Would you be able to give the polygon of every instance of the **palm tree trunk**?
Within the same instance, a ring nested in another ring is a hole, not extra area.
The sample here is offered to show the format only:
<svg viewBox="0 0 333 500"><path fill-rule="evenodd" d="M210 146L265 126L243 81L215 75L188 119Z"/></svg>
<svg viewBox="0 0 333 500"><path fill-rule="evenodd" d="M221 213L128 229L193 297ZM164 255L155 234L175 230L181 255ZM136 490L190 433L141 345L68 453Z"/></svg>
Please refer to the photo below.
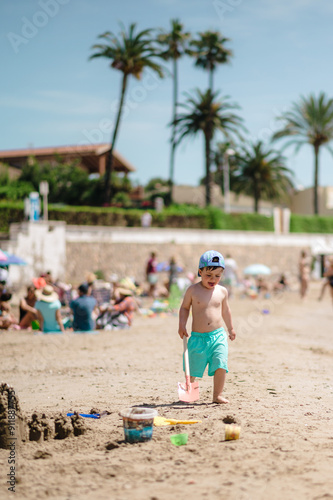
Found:
<svg viewBox="0 0 333 500"><path fill-rule="evenodd" d="M175 57L173 60L173 122L171 140L170 168L169 177L169 199L170 205L173 201L173 192L174 164L175 160L176 138L176 128L175 121L177 117L177 110L178 88L178 74L177 61Z"/></svg>
<svg viewBox="0 0 333 500"><path fill-rule="evenodd" d="M258 213L259 208L260 192L257 185L255 183L254 190L254 212L257 213Z"/></svg>
<svg viewBox="0 0 333 500"><path fill-rule="evenodd" d="M210 164L211 162L210 139L208 135L209 134L205 134L205 157L206 167L205 188L205 199L206 207L210 205L211 205L211 177Z"/></svg>
<svg viewBox="0 0 333 500"><path fill-rule="evenodd" d="M113 133L105 171L104 199L104 203L107 204L111 202L112 198L112 188L111 181L113 158L113 152L115 145L123 107L124 100L127 83L127 74L124 74L123 77L121 91L121 96L118 111L117 117Z"/></svg>
<svg viewBox="0 0 333 500"><path fill-rule="evenodd" d="M318 197L318 182L319 162L319 147L318 145L314 145L315 162L314 179L314 214L317 215L319 214Z"/></svg>
<svg viewBox="0 0 333 500"><path fill-rule="evenodd" d="M258 213L259 203L259 201L256 196L254 199L254 212L257 213Z"/></svg>
<svg viewBox="0 0 333 500"><path fill-rule="evenodd" d="M209 88L211 92L212 94L213 92L213 73L214 71L212 67L211 67L209 71Z"/></svg>

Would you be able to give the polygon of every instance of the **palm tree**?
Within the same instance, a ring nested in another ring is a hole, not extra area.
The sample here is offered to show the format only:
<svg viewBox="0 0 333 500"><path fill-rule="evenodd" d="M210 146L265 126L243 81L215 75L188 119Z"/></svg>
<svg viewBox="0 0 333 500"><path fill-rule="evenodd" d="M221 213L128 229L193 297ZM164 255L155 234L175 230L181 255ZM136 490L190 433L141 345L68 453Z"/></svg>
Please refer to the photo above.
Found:
<svg viewBox="0 0 333 500"><path fill-rule="evenodd" d="M230 138L230 134L240 136L239 129L244 128L242 125L242 119L231 111L238 108L238 106L229 102L227 96L221 100L217 99L218 93L213 93L208 89L205 93L196 88L193 96L187 92L187 101L181 105L186 111L178 116L175 122L177 126L177 145L185 136L194 136L201 132L203 133L205 144L205 166L206 206L210 205L211 201L211 144L215 134L219 131L223 133L226 138Z"/></svg>
<svg viewBox="0 0 333 500"><path fill-rule="evenodd" d="M123 26L119 38L111 32L106 32L98 37L106 42L102 44L96 44L91 48L97 51L90 56L90 59L101 57L111 60L110 67L122 72L121 92L117 115L111 141L111 146L106 165L105 176L105 203L109 203L112 198L111 179L113 155L112 156L116 141L121 118L127 85L129 76L133 76L137 79L140 79L145 68L150 68L162 78L163 73L160 65L154 61L154 56L157 56L151 37L152 30L148 29L135 33L136 24L132 23L127 32Z"/></svg>
<svg viewBox="0 0 333 500"><path fill-rule="evenodd" d="M236 194L244 193L254 198L254 211L258 213L259 203L261 199L282 199L293 186L291 178L292 173L285 165L285 158L272 149L265 149L261 140L259 142L242 147L240 152L235 155L237 164L237 168L234 173L233 190Z"/></svg>
<svg viewBox="0 0 333 500"><path fill-rule="evenodd" d="M319 154L321 146L326 146L332 154L332 148L329 147L329 143L333 138L333 99L328 98L322 91L317 98L313 93L308 98L302 97L299 103L293 103L291 110L285 113L279 118L285 122L284 128L274 134L273 140L281 138L292 137L283 147L287 147L291 145L295 146L296 153L303 144L310 144L314 150L314 214L318 215L318 188L319 166Z"/></svg>
<svg viewBox="0 0 333 500"><path fill-rule="evenodd" d="M199 39L191 41L190 45L194 50L191 51L191 55L196 59L195 65L209 71L209 87L212 93L213 91L213 74L219 64L224 64L229 62L233 52L225 47L226 42L231 41L227 38L223 37L219 31L207 31L199 33Z"/></svg>
<svg viewBox="0 0 333 500"><path fill-rule="evenodd" d="M165 60L169 60L172 59L173 67L173 108L171 140L170 166L169 175L169 181L170 197L169 202L172 203L173 197L173 186L174 168L176 144L175 140L176 134L176 127L175 122L177 115L178 89L178 59L188 52L187 48L187 44L191 34L183 31L183 26L178 19L173 19L171 22L171 32L162 32L157 38L157 42L166 49L160 52L159 56Z"/></svg>

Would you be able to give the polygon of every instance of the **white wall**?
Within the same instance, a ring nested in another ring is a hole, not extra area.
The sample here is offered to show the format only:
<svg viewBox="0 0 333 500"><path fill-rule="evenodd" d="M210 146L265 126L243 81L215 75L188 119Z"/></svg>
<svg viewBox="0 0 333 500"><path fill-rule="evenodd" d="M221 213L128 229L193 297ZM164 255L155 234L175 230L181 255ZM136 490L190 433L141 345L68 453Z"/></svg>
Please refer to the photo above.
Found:
<svg viewBox="0 0 333 500"><path fill-rule="evenodd" d="M10 280L13 285L20 284L29 284L34 277L45 271L51 271L54 278L64 279L66 270L66 224L63 222L52 222L48 223L42 221L38 222L29 222L17 224L11 224L10 229L10 239L7 243L6 248L9 253L14 253L26 261L28 265L24 266L20 266L14 265L10 266Z"/></svg>

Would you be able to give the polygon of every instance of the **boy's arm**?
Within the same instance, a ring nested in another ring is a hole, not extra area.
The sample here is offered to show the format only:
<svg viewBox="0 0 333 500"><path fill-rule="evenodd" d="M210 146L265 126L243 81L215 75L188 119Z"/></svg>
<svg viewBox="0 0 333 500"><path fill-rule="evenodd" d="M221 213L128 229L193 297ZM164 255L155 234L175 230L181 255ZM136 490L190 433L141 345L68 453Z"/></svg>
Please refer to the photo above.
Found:
<svg viewBox="0 0 333 500"><path fill-rule="evenodd" d="M186 325L190 310L192 298L192 294L191 285L187 290L183 299L183 301L179 311L179 327L178 331L180 338L183 338L184 336L188 337L188 334L186 329Z"/></svg>
<svg viewBox="0 0 333 500"><path fill-rule="evenodd" d="M222 316L228 330L230 340L234 340L236 336L236 334L234 330L233 325L231 314L231 312L228 301L228 293L226 289L225 290L225 295L222 302Z"/></svg>

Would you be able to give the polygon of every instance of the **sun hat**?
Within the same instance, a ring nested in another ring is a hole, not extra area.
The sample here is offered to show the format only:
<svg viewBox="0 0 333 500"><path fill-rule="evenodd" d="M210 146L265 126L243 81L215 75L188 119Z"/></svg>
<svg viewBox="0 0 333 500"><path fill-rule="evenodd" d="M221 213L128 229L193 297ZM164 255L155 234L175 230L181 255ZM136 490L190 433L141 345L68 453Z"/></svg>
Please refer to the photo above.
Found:
<svg viewBox="0 0 333 500"><path fill-rule="evenodd" d="M220 267L225 268L225 264L223 256L218 252L213 250L209 250L211 251L207 251L202 255L201 256L199 262L199 269L212 266L213 267ZM199 272L198 271L198 276L200 276Z"/></svg>
<svg viewBox="0 0 333 500"><path fill-rule="evenodd" d="M38 300L46 302L53 302L58 299L58 294L56 293L51 285L47 285L41 290L36 290L36 295Z"/></svg>
<svg viewBox="0 0 333 500"><path fill-rule="evenodd" d="M118 287L120 288L115 288L115 292L117 292L121 295L126 296L132 296L133 294L134 293L130 290L125 288Z"/></svg>
<svg viewBox="0 0 333 500"><path fill-rule="evenodd" d="M86 272L86 280L88 284L91 284L96 281L97 277L95 276L97 275L92 272L88 272L87 274Z"/></svg>

